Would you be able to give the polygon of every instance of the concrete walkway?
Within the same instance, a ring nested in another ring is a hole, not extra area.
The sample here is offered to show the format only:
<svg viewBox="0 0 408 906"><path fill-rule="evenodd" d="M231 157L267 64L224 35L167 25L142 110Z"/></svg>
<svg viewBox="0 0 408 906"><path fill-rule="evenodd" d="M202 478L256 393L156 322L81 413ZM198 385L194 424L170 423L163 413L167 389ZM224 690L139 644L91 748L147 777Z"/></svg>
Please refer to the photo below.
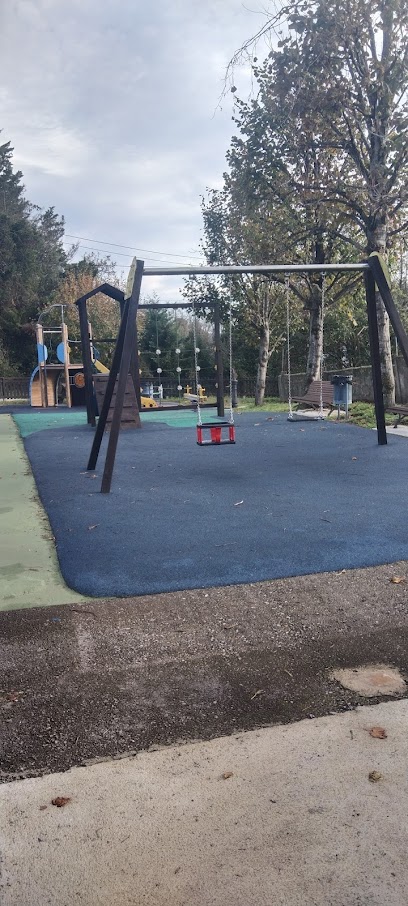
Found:
<svg viewBox="0 0 408 906"><path fill-rule="evenodd" d="M60 572L49 522L39 500L31 469L16 427L10 415L0 415L0 611L29 607L71 603L83 601L83 597L66 586Z"/></svg>
<svg viewBox="0 0 408 906"><path fill-rule="evenodd" d="M403 906L407 901L408 867L406 857L408 845L407 799L408 701L401 701L360 708L348 713L153 752L5 785L0 788L3 873L0 888L2 906L77 906L242 906ZM375 725L386 730L386 739L372 738L368 731ZM62 809L50 804L55 797L66 797L70 800ZM368 779L374 770L378 780Z"/></svg>

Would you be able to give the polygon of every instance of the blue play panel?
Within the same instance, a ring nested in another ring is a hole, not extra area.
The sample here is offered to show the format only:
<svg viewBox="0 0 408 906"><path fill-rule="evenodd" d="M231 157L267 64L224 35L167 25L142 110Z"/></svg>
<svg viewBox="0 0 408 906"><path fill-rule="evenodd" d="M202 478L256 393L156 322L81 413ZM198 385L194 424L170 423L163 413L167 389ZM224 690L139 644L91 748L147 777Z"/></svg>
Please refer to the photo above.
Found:
<svg viewBox="0 0 408 906"><path fill-rule="evenodd" d="M284 414L246 413L237 418L237 444L232 446L198 448L193 427L175 428L147 419L142 430L121 432L110 496L99 493L107 442L104 438L96 473L85 472L94 433L89 426L64 426L30 434L24 439L43 505L49 515L63 576L70 587L88 596L128 596L195 588L254 582L280 577L366 566L408 558L408 533L406 515L408 508L408 439L390 436L388 445L380 448L374 431L334 422L288 422Z"/></svg>

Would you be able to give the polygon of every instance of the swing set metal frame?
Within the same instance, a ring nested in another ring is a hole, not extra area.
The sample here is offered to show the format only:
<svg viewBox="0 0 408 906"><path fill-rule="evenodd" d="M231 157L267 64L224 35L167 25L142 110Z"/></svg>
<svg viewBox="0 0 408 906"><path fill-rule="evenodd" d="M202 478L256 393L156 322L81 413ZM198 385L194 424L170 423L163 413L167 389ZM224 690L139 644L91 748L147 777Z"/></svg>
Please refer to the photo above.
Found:
<svg viewBox="0 0 408 906"><path fill-rule="evenodd" d="M389 317L403 357L408 366L408 337L403 326L392 295L386 269L378 253L372 253L367 261L354 264L259 265L204 267L145 268L143 260L134 259L129 275L126 293L108 284L104 284L77 300L81 330L81 337L86 338L88 331L86 305L86 300L98 292L102 292L120 302L122 315L120 327L104 400L87 466L87 470L95 470L108 414L117 379L116 396L101 487L101 493L110 493L128 372L131 372L135 386L140 388L136 338L136 319L139 303L142 280L151 276L186 276L244 274L254 274L265 275L316 272L314 273L361 272L365 285L377 432L378 445L387 445L387 440L376 305L376 288L379 293ZM89 363L84 356L84 369L86 385L88 389L87 403L88 421L92 421L91 389L92 385L92 364L89 355Z"/></svg>

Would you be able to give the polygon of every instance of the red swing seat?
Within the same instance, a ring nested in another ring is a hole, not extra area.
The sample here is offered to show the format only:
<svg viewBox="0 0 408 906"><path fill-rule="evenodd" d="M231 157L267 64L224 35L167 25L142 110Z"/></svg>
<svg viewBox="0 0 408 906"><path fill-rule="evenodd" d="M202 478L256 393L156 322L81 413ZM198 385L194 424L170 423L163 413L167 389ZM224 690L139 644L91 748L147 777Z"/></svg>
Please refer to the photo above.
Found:
<svg viewBox="0 0 408 906"><path fill-rule="evenodd" d="M235 425L228 421L216 421L197 425L197 444L201 446L220 445L235 444ZM210 436L205 438L204 434L207 430L210 432ZM223 433L223 429L228 429L227 433Z"/></svg>

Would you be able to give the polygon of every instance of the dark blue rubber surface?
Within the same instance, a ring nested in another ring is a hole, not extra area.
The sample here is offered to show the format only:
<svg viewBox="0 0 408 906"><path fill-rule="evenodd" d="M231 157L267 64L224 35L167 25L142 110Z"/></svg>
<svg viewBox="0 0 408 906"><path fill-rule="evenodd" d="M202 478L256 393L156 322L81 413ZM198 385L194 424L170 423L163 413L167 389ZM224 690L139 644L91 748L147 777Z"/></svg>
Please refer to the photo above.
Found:
<svg viewBox="0 0 408 906"><path fill-rule="evenodd" d="M388 446L378 447L376 432L343 424L320 422L288 422L285 415L274 415L271 420L264 412L237 417L237 445L201 448L195 444L195 429L174 429L150 422L140 431L125 431L120 435L111 494L102 496L99 491L107 442L104 438L95 479L85 471L94 433L88 426L46 430L27 437L25 443L43 504L48 513L56 541L61 570L68 585L88 596L124 596L249 582L308 573L352 568L408 559L408 440L390 436Z"/></svg>

